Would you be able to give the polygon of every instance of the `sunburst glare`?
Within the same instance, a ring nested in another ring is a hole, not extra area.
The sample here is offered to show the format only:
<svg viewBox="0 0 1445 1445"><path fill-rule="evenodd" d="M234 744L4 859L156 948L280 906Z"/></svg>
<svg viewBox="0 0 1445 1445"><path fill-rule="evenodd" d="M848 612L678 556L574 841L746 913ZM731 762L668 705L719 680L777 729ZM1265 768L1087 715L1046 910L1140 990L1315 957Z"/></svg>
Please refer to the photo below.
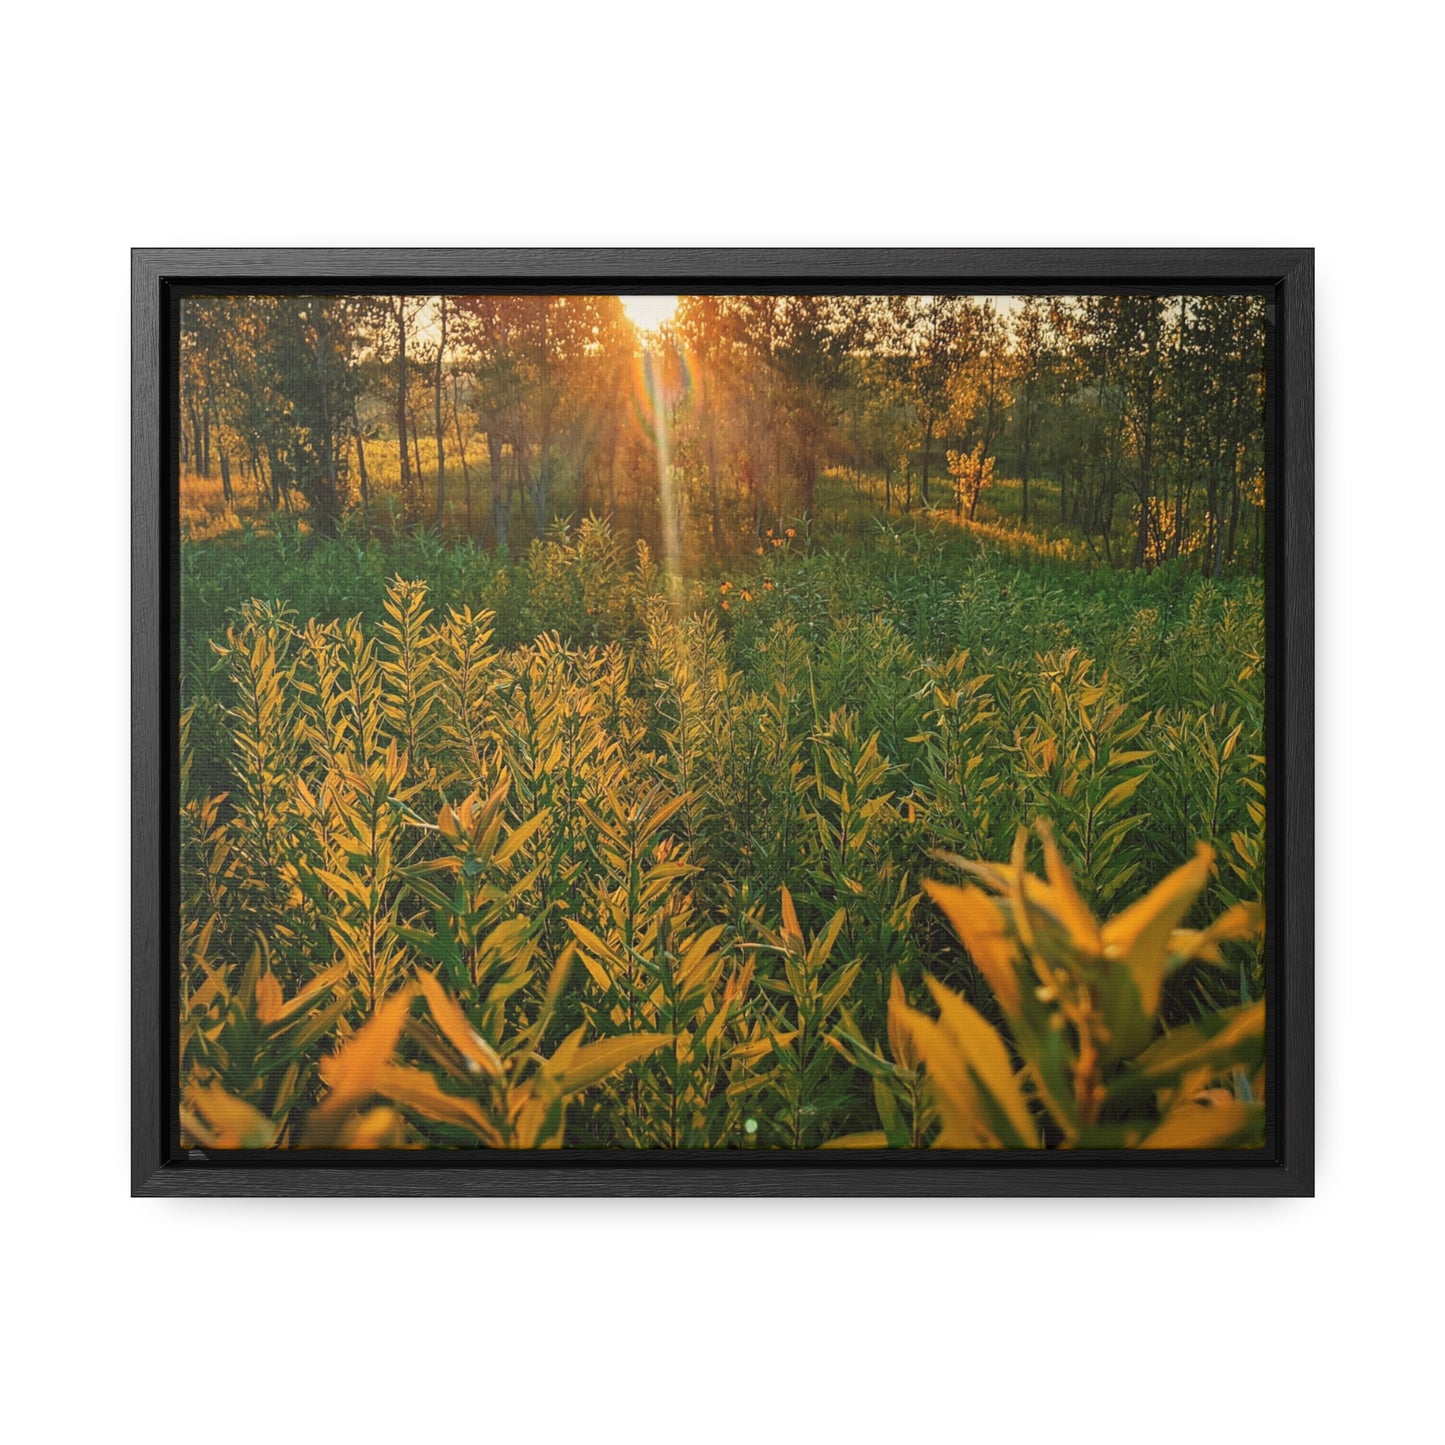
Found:
<svg viewBox="0 0 1445 1445"><path fill-rule="evenodd" d="M670 321L675 313L679 298L674 295L619 296L629 318L639 330L644 332L655 331Z"/></svg>

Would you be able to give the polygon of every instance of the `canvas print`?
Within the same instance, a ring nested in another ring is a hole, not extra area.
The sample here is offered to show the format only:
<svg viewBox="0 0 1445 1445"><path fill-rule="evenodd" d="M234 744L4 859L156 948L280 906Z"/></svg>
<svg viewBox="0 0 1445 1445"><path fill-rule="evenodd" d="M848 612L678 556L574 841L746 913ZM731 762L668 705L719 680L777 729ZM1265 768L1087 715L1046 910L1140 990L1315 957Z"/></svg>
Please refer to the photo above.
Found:
<svg viewBox="0 0 1445 1445"><path fill-rule="evenodd" d="M1112 1150L1256 1148L1265 1131L1265 639L1267 319L1261 294L322 294L192 287L174 301L171 438L179 544L177 1136L182 1148L205 1150Z"/></svg>

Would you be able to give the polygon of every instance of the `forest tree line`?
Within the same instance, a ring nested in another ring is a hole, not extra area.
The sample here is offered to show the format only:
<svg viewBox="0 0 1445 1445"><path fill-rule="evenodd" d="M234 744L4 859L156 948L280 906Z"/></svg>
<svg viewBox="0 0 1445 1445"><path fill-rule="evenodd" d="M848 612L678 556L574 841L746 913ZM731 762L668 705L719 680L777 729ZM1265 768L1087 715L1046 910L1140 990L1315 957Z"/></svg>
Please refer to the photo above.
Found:
<svg viewBox="0 0 1445 1445"><path fill-rule="evenodd" d="M943 508L970 522L997 478L1015 481L1019 525L1071 528L1104 564L1127 568L1185 555L1210 576L1260 560L1264 451L1265 318L1263 298L1242 295L1022 297L790 295L684 295L671 322L643 336L615 295L194 295L181 302L178 452L182 473L220 481L227 505L241 495L276 511L304 504L310 526L333 533L348 513L388 498L406 521L464 533L506 549L519 525L540 536L558 510L611 516L618 526L655 539L685 522L694 544L721 558L752 546L770 526L815 514L820 475L840 471L880 513Z"/></svg>

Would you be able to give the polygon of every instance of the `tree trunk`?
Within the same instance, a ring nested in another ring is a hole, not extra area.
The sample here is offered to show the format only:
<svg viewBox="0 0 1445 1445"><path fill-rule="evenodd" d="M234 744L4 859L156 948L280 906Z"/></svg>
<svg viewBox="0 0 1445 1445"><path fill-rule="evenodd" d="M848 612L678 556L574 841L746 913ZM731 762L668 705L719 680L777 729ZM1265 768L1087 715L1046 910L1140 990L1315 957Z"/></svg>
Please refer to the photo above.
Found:
<svg viewBox="0 0 1445 1445"><path fill-rule="evenodd" d="M1140 461L1138 493L1139 503L1139 517L1133 566L1138 568L1143 566L1146 559L1150 520L1150 499L1152 495L1152 459L1153 461L1152 402L1146 412L1145 428Z"/></svg>
<svg viewBox="0 0 1445 1445"><path fill-rule="evenodd" d="M434 379L434 413L436 444L436 526L440 536L444 521L445 499L445 468L442 391L444 358L447 338L447 319L446 296L441 296L440 301L440 330Z"/></svg>
<svg viewBox="0 0 1445 1445"><path fill-rule="evenodd" d="M548 506L552 479L551 428L550 408L543 426L539 454L539 463L536 475L533 494L535 529L537 536L543 536L548 520Z"/></svg>
<svg viewBox="0 0 1445 1445"><path fill-rule="evenodd" d="M369 506L370 500L370 492L364 444L355 398L353 396L351 413L352 427L358 458L362 504Z"/></svg>
<svg viewBox="0 0 1445 1445"><path fill-rule="evenodd" d="M1232 562L1235 554L1237 528L1240 509L1240 494L1238 456L1238 448L1237 443L1233 450L1233 460L1231 470L1231 505L1226 553L1226 561Z"/></svg>
<svg viewBox="0 0 1445 1445"><path fill-rule="evenodd" d="M472 487L464 437L461 425L458 383L456 371L452 371L453 407L453 420L458 442L459 454L464 477L466 517L466 529L468 536L472 535L473 523Z"/></svg>
<svg viewBox="0 0 1445 1445"><path fill-rule="evenodd" d="M250 459L251 471L257 486L257 508L264 508L270 491L270 483L261 454L257 450L254 440L248 437L247 446Z"/></svg>
<svg viewBox="0 0 1445 1445"><path fill-rule="evenodd" d="M397 366L396 384L398 393L397 414L397 425L400 465L400 485L404 501L412 490L407 445L407 375L405 297L398 297L396 317L398 333Z"/></svg>
<svg viewBox="0 0 1445 1445"><path fill-rule="evenodd" d="M201 475L207 475L201 469L201 422L199 410L193 398L188 404L191 423L191 438L190 461L193 468Z"/></svg>
<svg viewBox="0 0 1445 1445"><path fill-rule="evenodd" d="M935 424L935 419L931 412L927 416L923 439L920 485L920 499L925 509L930 505L929 484L929 464Z"/></svg>
<svg viewBox="0 0 1445 1445"><path fill-rule="evenodd" d="M329 396L325 363L326 341L323 325L318 321L315 331L315 340L318 387L322 411L322 431L321 442L323 469L323 478L319 484L316 510L316 529L324 535L334 535L338 518L338 491Z"/></svg>
<svg viewBox="0 0 1445 1445"><path fill-rule="evenodd" d="M711 536L715 553L720 549L722 540L720 509L720 490L717 459L715 418L710 404L705 415L706 458L708 473L711 510Z"/></svg>
<svg viewBox="0 0 1445 1445"><path fill-rule="evenodd" d="M1021 458L1021 524L1027 526L1029 519L1029 496L1032 418L1032 386L1026 386L1024 397L1022 451Z"/></svg>
<svg viewBox="0 0 1445 1445"><path fill-rule="evenodd" d="M1179 299L1179 327L1175 356L1175 383L1178 389L1176 453L1175 459L1177 468L1175 498L1174 530L1170 542L1170 557L1177 557L1186 537L1189 494L1186 484L1187 472L1187 438L1188 422L1183 378L1184 370L1183 354L1187 331L1186 300L1182 295Z"/></svg>
<svg viewBox="0 0 1445 1445"><path fill-rule="evenodd" d="M492 488L492 517L496 538L496 546L499 551L506 551L508 547L509 508L504 493L504 471L503 442L494 427L488 430L488 445L490 480Z"/></svg>
<svg viewBox="0 0 1445 1445"><path fill-rule="evenodd" d="M805 445L803 461L803 515L811 520L815 504L817 465L816 447L811 438Z"/></svg>
<svg viewBox="0 0 1445 1445"><path fill-rule="evenodd" d="M282 491L281 480L274 449L268 441L265 446L266 469L269 473L272 510L280 510L282 503Z"/></svg>

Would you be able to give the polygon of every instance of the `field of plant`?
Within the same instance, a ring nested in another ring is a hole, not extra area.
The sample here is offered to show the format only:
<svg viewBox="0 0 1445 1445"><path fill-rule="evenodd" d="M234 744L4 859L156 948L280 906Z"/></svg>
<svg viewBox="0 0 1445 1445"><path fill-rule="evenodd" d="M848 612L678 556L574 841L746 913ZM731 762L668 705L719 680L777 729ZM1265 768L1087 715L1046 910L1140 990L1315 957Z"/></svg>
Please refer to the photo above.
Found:
<svg viewBox="0 0 1445 1445"><path fill-rule="evenodd" d="M1211 579L1182 560L1126 573L1091 566L1062 545L1023 542L1007 528L924 516L847 525L778 524L724 572L676 576L602 521L556 526L514 556L420 530L197 527L181 554L181 1084L183 1141L205 1147L679 1148L1228 1146L1260 1142L1263 1128L1264 638L1262 584L1246 575Z"/></svg>

